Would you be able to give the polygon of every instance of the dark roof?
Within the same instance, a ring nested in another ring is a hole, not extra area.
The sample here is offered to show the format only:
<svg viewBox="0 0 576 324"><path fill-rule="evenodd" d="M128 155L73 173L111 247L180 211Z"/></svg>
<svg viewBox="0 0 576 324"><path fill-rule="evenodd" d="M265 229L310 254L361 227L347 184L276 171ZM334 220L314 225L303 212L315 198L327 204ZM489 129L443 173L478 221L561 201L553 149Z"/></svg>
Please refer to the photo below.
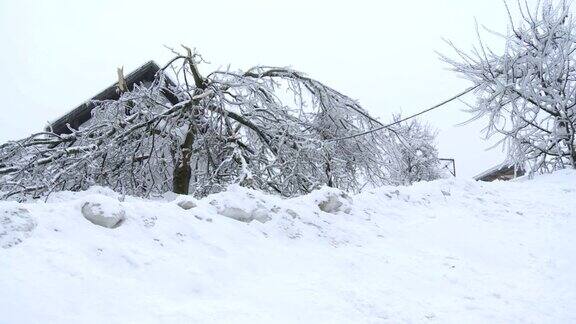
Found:
<svg viewBox="0 0 576 324"><path fill-rule="evenodd" d="M76 129L91 118L91 111L95 106L92 100L119 100L120 94L117 88L117 83L115 83L110 86L87 101L56 120L45 129L49 130L51 128L53 132L58 134L71 133L66 124L75 129ZM153 81L156 74L160 69L158 65L153 61L149 61L137 69L125 76L125 80L129 90L133 89L134 85L149 81ZM178 101L171 93L166 92L164 93L171 102L174 104ZM172 83L168 77L168 83Z"/></svg>
<svg viewBox="0 0 576 324"><path fill-rule="evenodd" d="M520 176L524 175L524 171L522 167L517 167L513 164L506 163L502 163L491 168L475 176L474 179L480 181L485 181L490 182L498 179L503 180Z"/></svg>

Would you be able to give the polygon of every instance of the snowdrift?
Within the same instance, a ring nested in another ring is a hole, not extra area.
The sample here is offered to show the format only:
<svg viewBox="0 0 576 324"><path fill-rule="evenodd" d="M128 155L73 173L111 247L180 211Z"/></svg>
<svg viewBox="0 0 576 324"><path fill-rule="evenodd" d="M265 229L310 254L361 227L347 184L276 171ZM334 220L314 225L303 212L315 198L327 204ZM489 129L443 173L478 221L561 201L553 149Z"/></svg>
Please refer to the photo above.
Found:
<svg viewBox="0 0 576 324"><path fill-rule="evenodd" d="M409 187L383 187L350 197L339 191L326 188L299 198L283 199L238 187L198 200L183 196L169 196L155 200L122 197L101 187L78 193L62 192L53 194L49 200L29 203L0 202L0 323L372 323L432 322L443 323L576 323L576 171L566 170L554 174L516 182L481 183L470 180L452 179L419 184Z"/></svg>

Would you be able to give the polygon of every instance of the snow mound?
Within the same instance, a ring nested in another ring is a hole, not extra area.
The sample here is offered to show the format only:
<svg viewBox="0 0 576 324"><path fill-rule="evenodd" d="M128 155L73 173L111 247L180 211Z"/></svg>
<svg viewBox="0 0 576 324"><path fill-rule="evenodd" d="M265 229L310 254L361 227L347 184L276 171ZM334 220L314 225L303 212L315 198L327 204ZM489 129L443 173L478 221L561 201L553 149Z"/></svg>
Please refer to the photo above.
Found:
<svg viewBox="0 0 576 324"><path fill-rule="evenodd" d="M0 202L0 323L127 323L421 323L576 323L576 234L576 171L566 170L549 175L509 182L485 183L462 179L450 179L421 183L408 187L382 187L351 196L329 187L301 197L286 199L235 186L226 191L197 200L186 196L170 195L154 199L122 197L107 189L95 187L85 192L56 192L49 200L24 203ZM91 224L82 215L82 206L89 205L92 217L112 228L123 220L114 230Z"/></svg>

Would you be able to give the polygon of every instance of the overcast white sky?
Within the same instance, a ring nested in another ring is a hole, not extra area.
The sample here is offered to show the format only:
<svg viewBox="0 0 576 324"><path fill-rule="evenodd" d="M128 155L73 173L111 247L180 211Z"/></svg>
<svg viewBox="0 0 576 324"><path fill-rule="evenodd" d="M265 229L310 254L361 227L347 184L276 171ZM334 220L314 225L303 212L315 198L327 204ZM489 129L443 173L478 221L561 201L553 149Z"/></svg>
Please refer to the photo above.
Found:
<svg viewBox="0 0 576 324"><path fill-rule="evenodd" d="M172 56L162 45L176 46L186 44L197 49L212 65L200 67L204 72L231 64L231 68L246 68L258 64L289 66L298 69L356 99L372 114L388 121L393 112L413 113L426 108L467 88L470 84L451 72L439 61L435 51L450 52L441 38L448 38L464 48L470 48L476 42L474 19L492 29L506 33L507 17L501 0L335 1L105 1L16 1L0 0L0 135L0 142L23 137L42 128L50 121L75 107L115 81L117 67L123 65L126 73L151 59L163 64ZM455 102L420 118L439 129L438 144L442 156L455 158L459 175L472 176L500 162L504 158L500 149L485 151L491 144L481 139L482 120L466 126L455 126L471 117L462 111L464 104Z"/></svg>

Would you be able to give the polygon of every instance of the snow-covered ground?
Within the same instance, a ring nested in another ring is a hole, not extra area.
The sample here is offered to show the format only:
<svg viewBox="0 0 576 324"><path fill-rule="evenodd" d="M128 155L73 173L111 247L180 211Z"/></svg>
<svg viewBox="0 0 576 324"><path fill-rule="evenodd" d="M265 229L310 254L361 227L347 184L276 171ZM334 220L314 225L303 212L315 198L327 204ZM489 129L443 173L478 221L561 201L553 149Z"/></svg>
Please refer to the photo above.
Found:
<svg viewBox="0 0 576 324"><path fill-rule="evenodd" d="M411 187L383 187L347 199L326 188L304 197L286 200L236 187L198 201L182 196L150 201L128 197L124 201L110 191L100 188L80 193L56 193L46 202L24 203L0 202L0 323L405 323L576 323L576 171L567 170L529 180L504 183L481 183L470 180L453 179L417 184ZM83 217L82 208L87 201L98 204L110 214L121 214L125 219L117 228L97 226ZM185 210L177 204L187 199L198 206ZM239 221L226 216L260 219L250 222ZM331 195L339 198L326 204L326 197Z"/></svg>

